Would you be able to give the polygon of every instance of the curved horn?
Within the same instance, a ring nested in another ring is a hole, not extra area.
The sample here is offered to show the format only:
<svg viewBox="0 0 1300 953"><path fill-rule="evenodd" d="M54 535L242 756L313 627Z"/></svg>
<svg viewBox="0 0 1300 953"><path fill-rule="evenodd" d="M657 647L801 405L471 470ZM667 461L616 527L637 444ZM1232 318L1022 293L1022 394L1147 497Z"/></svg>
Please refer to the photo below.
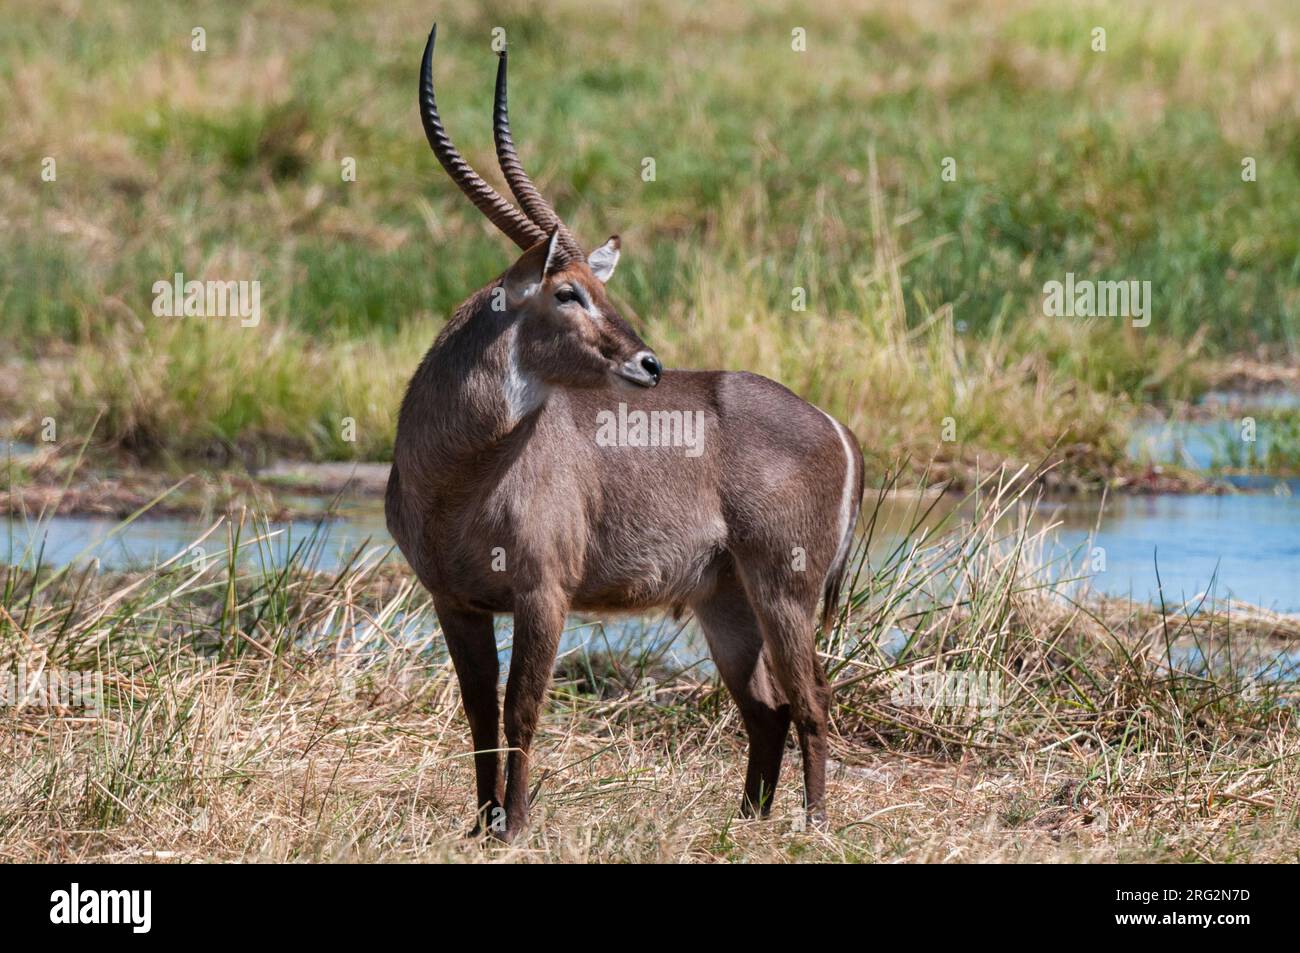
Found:
<svg viewBox="0 0 1300 953"><path fill-rule="evenodd" d="M548 237L546 232L498 194L490 185L483 180L461 156L447 135L437 111L432 76L432 59L436 36L436 23L429 35L423 56L419 87L420 114L425 133L432 150L445 170L460 189L486 217L519 246L526 249Z"/></svg>
<svg viewBox="0 0 1300 953"><path fill-rule="evenodd" d="M519 160L510 131L507 100L507 51L503 48L498 54L499 58L494 101L494 138L499 166L512 192L522 209L535 223L548 232L555 227L560 228L560 243L567 255L581 258L585 257L579 244L555 211L535 187Z"/></svg>

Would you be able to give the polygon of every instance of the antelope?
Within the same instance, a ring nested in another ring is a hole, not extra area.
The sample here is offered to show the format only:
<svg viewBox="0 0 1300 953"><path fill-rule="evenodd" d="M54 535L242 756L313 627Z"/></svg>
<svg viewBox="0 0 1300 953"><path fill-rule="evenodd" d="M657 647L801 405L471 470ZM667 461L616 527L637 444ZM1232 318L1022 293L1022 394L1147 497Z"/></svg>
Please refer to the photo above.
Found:
<svg viewBox="0 0 1300 953"><path fill-rule="evenodd" d="M617 234L587 255L521 166L510 131L507 104L507 55L499 52L494 105L494 139L498 165L519 207L508 202L475 172L452 144L439 117L432 76L436 23L424 49L419 82L420 116L431 149L456 186L523 252L504 273L467 299L451 317L419 364L401 402L385 506L387 527L432 601L458 680L473 744L478 812L472 835L486 832L510 841L528 824L530 752L568 612L693 611L722 680L737 704L750 742L741 809L743 816L769 816L791 720L799 733L807 821L823 826L830 690L815 647L816 634L833 624L863 493L863 459L850 429L769 379L747 372L667 370L605 293L621 252ZM628 420L637 414L690 414L700 423L695 451L660 441L597 441L596 435L615 413ZM513 614L513 646L504 696L505 749L499 748L499 663L493 617Z"/></svg>

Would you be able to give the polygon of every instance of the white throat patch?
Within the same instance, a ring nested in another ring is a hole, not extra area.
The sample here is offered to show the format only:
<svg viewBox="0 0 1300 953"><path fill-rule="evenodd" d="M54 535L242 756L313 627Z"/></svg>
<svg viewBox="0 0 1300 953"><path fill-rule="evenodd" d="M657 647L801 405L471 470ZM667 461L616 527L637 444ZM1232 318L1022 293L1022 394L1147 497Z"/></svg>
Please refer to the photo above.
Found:
<svg viewBox="0 0 1300 953"><path fill-rule="evenodd" d="M518 352L518 325L513 322L504 334L505 359L504 374L502 380L502 391L510 418L510 423L514 424L538 408L546 398L548 389L542 381L521 369Z"/></svg>

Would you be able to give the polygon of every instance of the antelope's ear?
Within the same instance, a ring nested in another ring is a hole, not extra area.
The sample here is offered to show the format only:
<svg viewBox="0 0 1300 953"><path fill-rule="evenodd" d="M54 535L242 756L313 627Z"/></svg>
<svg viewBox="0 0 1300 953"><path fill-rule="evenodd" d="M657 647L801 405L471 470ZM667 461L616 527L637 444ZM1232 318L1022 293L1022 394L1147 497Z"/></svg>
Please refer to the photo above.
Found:
<svg viewBox="0 0 1300 953"><path fill-rule="evenodd" d="M618 235L613 235L602 245L592 251L588 258L588 264L596 278L606 284L614 272L619 259L621 243Z"/></svg>
<svg viewBox="0 0 1300 953"><path fill-rule="evenodd" d="M551 231L548 237L526 250L505 274L503 284L505 288L508 304L517 305L536 293L545 278L551 271L557 262L557 252L559 248L559 226Z"/></svg>

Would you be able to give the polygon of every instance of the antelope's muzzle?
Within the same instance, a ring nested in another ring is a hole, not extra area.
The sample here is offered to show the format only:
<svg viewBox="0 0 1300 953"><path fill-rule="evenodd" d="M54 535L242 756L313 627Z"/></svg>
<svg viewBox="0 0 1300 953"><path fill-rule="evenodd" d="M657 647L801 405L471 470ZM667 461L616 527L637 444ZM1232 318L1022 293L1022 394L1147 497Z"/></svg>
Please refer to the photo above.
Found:
<svg viewBox="0 0 1300 953"><path fill-rule="evenodd" d="M659 383L663 369L661 363L653 352L647 350L639 352L632 358L622 364L618 370L619 376L633 383L643 387L654 387Z"/></svg>

